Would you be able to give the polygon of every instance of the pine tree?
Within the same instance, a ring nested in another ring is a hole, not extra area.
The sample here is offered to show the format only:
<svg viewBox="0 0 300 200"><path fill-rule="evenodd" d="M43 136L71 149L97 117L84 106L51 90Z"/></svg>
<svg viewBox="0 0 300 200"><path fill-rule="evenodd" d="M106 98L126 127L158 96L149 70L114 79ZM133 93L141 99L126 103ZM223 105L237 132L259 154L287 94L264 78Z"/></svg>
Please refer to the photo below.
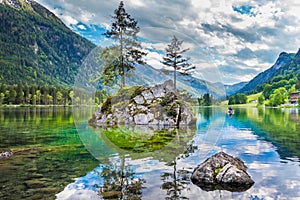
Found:
<svg viewBox="0 0 300 200"><path fill-rule="evenodd" d="M14 86L10 86L9 88L9 92L8 103L11 104L15 104L16 102L15 103L17 92L15 90Z"/></svg>
<svg viewBox="0 0 300 200"><path fill-rule="evenodd" d="M6 89L6 86L2 83L0 88L0 92L3 93L5 93Z"/></svg>
<svg viewBox="0 0 300 200"><path fill-rule="evenodd" d="M53 105L57 105L58 104L57 99L57 90L59 90L54 87L52 87L50 91L50 93L53 98Z"/></svg>
<svg viewBox="0 0 300 200"><path fill-rule="evenodd" d="M211 106L212 105L212 101L213 97L208 93L205 93L203 96L203 101L205 102L203 102L205 106Z"/></svg>
<svg viewBox="0 0 300 200"><path fill-rule="evenodd" d="M4 102L5 94L1 92L0 95L0 107Z"/></svg>
<svg viewBox="0 0 300 200"><path fill-rule="evenodd" d="M24 90L24 98L25 104L29 104L30 102L31 97L30 90L29 86L25 85Z"/></svg>
<svg viewBox="0 0 300 200"><path fill-rule="evenodd" d="M181 55L189 50L190 49L183 49L181 48L183 41L178 40L175 35L173 37L170 44L165 48L166 54L167 55L163 57L163 59L162 63L168 67L172 67L174 70L174 88L176 91L176 81L177 71L180 70L182 74L189 74L189 71L196 68L189 63L190 58L186 58Z"/></svg>
<svg viewBox="0 0 300 200"><path fill-rule="evenodd" d="M56 93L57 105L61 105L63 102L63 96L62 92L58 90Z"/></svg>
<svg viewBox="0 0 300 200"><path fill-rule="evenodd" d="M130 16L125 10L123 1L121 1L118 8L114 12L114 16L112 16L113 21L110 30L105 33L106 37L111 38L118 44L113 45L104 49L101 54L104 64L103 75L102 80L104 84L108 84L113 83L117 81L118 76L121 76L121 83L122 87L126 87L125 75L129 72L135 69L135 64L145 64L142 58L147 54L141 51L141 46L137 39L137 35L141 29L137 25L137 21Z"/></svg>
<svg viewBox="0 0 300 200"><path fill-rule="evenodd" d="M16 94L16 104L19 104L24 103L24 96L23 87L20 83L17 85Z"/></svg>

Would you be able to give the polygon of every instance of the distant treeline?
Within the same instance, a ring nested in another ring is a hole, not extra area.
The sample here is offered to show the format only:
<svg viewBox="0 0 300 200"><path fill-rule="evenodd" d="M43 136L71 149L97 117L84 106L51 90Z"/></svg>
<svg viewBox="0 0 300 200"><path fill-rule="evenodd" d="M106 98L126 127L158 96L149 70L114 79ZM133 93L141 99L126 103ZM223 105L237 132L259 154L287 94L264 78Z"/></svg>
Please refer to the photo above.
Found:
<svg viewBox="0 0 300 200"><path fill-rule="evenodd" d="M213 96L208 93L205 93L202 97L198 98L197 98L199 106L210 106L214 103L215 103Z"/></svg>
<svg viewBox="0 0 300 200"><path fill-rule="evenodd" d="M228 105L239 104L246 104L247 102L247 96L244 94L238 93L238 94L230 96L229 99Z"/></svg>
<svg viewBox="0 0 300 200"><path fill-rule="evenodd" d="M9 85L1 84L0 89L0 105L71 105L72 103L76 105L83 104L90 104L94 103L99 104L103 102L107 95L105 95L100 91L96 91L94 101L92 96L89 96L85 93L81 92L78 96L74 97L74 91L70 88L57 87L49 86L29 86L20 84L14 85Z"/></svg>

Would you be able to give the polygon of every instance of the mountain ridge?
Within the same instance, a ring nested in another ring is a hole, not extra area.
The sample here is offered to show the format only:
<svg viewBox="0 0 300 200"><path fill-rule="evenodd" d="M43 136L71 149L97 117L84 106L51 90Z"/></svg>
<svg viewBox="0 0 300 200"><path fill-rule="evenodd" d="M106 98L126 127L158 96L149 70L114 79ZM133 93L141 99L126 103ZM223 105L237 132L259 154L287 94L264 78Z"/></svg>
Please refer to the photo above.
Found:
<svg viewBox="0 0 300 200"><path fill-rule="evenodd" d="M69 86L74 83L74 78L81 63L85 57L95 46L94 44L70 30L62 21L51 12L37 2L29 0L2 0L0 3L0 17L1 21L0 32L0 43L1 47L0 54L0 82L7 84L15 84L20 83L30 85L40 85Z"/></svg>
<svg viewBox="0 0 300 200"><path fill-rule="evenodd" d="M276 76L276 72L290 62L295 56L295 54L293 53L289 53L284 52L280 53L274 65L266 70L260 73L247 83L246 85L236 92L237 93L242 93L249 94L255 92L254 90L260 85L266 83L272 78L275 76Z"/></svg>

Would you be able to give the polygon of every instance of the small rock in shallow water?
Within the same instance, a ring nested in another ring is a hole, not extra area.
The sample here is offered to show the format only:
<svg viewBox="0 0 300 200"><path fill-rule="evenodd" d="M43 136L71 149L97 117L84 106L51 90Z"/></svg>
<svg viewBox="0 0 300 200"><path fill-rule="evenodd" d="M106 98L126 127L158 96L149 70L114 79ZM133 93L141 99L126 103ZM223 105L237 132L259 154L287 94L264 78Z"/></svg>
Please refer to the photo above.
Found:
<svg viewBox="0 0 300 200"><path fill-rule="evenodd" d="M238 158L235 158L223 152L219 152L206 160L195 168L192 174L191 179L193 183L197 185L204 190L209 191L218 189L219 190L226 190L234 192L239 192L244 191L250 188L254 183L254 182L251 178L246 171L247 168L242 160Z"/></svg>
<svg viewBox="0 0 300 200"><path fill-rule="evenodd" d="M41 188L45 187L45 183L44 181L36 180L32 179L34 180L31 180L25 181L25 185L29 188Z"/></svg>
<svg viewBox="0 0 300 200"><path fill-rule="evenodd" d="M0 159L3 159L12 157L13 153L14 154L11 150L6 150L8 151L1 152L0 155Z"/></svg>

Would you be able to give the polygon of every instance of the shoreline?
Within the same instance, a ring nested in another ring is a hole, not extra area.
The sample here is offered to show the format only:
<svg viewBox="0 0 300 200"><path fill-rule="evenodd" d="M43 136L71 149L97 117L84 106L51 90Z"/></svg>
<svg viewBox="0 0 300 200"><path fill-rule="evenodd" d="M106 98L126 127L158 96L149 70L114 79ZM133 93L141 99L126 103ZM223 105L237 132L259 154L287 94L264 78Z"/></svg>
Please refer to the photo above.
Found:
<svg viewBox="0 0 300 200"><path fill-rule="evenodd" d="M0 105L0 108L35 108L33 107L39 108L43 108L58 107L80 107L78 106L83 107L93 107L97 106L98 108L98 105L94 104L96 105L33 105L28 104L24 105Z"/></svg>

